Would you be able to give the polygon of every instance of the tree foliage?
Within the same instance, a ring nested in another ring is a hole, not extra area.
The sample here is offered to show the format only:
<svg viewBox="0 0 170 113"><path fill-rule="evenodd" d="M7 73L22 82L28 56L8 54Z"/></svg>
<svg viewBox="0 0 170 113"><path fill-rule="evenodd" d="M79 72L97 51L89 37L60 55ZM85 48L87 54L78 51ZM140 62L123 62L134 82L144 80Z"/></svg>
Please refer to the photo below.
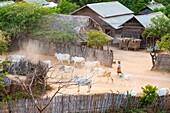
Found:
<svg viewBox="0 0 170 113"><path fill-rule="evenodd" d="M57 13L62 14L68 14L79 8L79 7L76 3L72 3L65 0L62 0L57 6L55 9Z"/></svg>
<svg viewBox="0 0 170 113"><path fill-rule="evenodd" d="M166 50L166 51L170 52L170 34L168 34L162 37L160 42L158 44L159 48L162 49Z"/></svg>
<svg viewBox="0 0 170 113"><path fill-rule="evenodd" d="M164 13L165 15L170 17L170 4L164 7L159 9L159 8L154 9L153 12L157 12L160 11Z"/></svg>
<svg viewBox="0 0 170 113"><path fill-rule="evenodd" d="M87 40L87 44L88 46L97 48L107 44L109 41L106 37L102 31L96 32L97 31L93 31L91 30L87 35L86 42Z"/></svg>
<svg viewBox="0 0 170 113"><path fill-rule="evenodd" d="M156 90L158 90L158 89L155 85L153 88L153 86L149 84L144 87L142 87L143 95L141 97L141 104L143 107L146 106L150 105L157 99L158 93L157 95Z"/></svg>
<svg viewBox="0 0 170 113"><path fill-rule="evenodd" d="M14 38L16 38L19 34L23 32L27 32L29 30L34 28L37 24L43 22L40 20L42 20L41 18L46 15L53 13L49 8L44 8L35 4L29 4L20 2L20 3L9 5L5 5L7 6L0 7L0 28L3 32L4 31Z"/></svg>
<svg viewBox="0 0 170 113"><path fill-rule="evenodd" d="M162 16L158 16L154 18L151 19L152 23L153 24L151 24L145 28L143 34L141 34L145 37L155 38L160 39L160 38L168 33L169 33L170 29L170 19L166 18L165 17L163 14Z"/></svg>
<svg viewBox="0 0 170 113"><path fill-rule="evenodd" d="M37 28L32 30L31 33L35 38L38 37L39 37L43 38L48 39L54 42L68 43L72 41L73 41L78 38L76 33L75 33L74 29L76 26L77 25L70 22L66 22L61 20L56 22L54 26L54 23L52 22L56 21L54 16L54 19L53 16L49 16L51 17L48 17L45 19L49 18L48 21L46 21L43 25L37 26ZM49 20L50 19L52 20Z"/></svg>

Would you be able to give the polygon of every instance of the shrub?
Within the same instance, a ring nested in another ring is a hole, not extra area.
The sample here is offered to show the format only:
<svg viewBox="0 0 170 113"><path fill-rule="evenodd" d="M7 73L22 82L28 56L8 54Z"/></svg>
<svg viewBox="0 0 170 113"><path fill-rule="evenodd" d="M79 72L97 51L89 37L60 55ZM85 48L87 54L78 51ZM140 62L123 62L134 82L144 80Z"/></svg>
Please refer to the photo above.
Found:
<svg viewBox="0 0 170 113"><path fill-rule="evenodd" d="M87 43L88 46L98 48L102 46L107 44L109 42L109 38L108 40L102 31L100 31L96 32L91 30L92 31L88 32L87 37L86 39Z"/></svg>
<svg viewBox="0 0 170 113"><path fill-rule="evenodd" d="M142 107L150 105L157 99L158 95L156 92L157 88L158 89L155 85L153 88L153 86L149 84L144 87L142 87L143 95L141 97L141 103Z"/></svg>

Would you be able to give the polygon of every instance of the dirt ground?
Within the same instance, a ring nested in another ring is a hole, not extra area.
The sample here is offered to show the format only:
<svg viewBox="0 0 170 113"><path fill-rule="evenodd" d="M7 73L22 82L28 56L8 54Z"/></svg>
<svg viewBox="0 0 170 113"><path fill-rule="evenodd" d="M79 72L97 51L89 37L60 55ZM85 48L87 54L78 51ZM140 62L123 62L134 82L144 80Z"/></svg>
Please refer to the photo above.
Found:
<svg viewBox="0 0 170 113"><path fill-rule="evenodd" d="M125 92L128 90L133 90L139 93L142 92L141 87L143 87L148 84L150 84L159 88L161 88L166 87L170 89L170 74L168 73L162 72L158 72L150 71L150 70L152 66L151 58L148 52L144 51L145 50L135 51L130 51L120 50L117 48L112 47L111 49L114 51L114 59L116 62L116 64L113 64L112 68L110 68L102 66L101 67L112 72L112 76L114 80L114 83L111 82L111 79L107 84L107 78L101 78L101 82L99 77L97 77L92 73L90 73L90 69L86 69L83 67L79 67L77 66L74 74L77 74L82 77L92 77L93 83L90 93L86 93L88 89L87 86L80 86L80 92L77 92L77 86L73 85L74 86L69 86L60 90L60 94L91 94L111 92L111 89L114 93L121 92ZM61 79L61 76L59 76L63 74L59 71L57 67L63 66L61 64L57 66L55 70L57 70L53 73L52 77L54 78L48 80L50 81L49 82L53 88L53 90L48 92L47 93L48 96L52 96L55 92L60 84L56 83L60 78L60 82L68 80L71 76L70 74L64 74L65 79ZM117 61L121 61L122 72L126 75L127 75L131 76L129 80L124 80L116 76L117 65ZM52 56L42 55L31 55L31 59L38 60L36 59L45 60L51 60L53 65L57 63L57 59ZM23 54L23 52L14 52L17 54ZM50 74L52 71L49 74L50 77ZM54 77L57 76L56 78Z"/></svg>

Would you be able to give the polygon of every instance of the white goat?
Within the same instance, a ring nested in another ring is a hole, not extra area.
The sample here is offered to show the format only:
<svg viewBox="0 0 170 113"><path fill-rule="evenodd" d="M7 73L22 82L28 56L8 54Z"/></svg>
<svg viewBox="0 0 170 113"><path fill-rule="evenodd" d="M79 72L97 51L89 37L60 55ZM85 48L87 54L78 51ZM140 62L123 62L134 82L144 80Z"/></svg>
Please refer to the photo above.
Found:
<svg viewBox="0 0 170 113"><path fill-rule="evenodd" d="M159 95L158 96L168 95L169 93L169 89L167 88L160 88L162 89L159 89L155 92Z"/></svg>
<svg viewBox="0 0 170 113"><path fill-rule="evenodd" d="M49 60L44 60L46 61L41 61L48 66L49 69L51 66L51 61Z"/></svg>
<svg viewBox="0 0 170 113"><path fill-rule="evenodd" d="M111 72L104 70L101 68L93 68L92 67L91 72L93 72L98 76L96 77L100 77L100 81L101 81L101 77L107 77L107 79L108 79L106 83L108 83L109 79L110 78L113 84L113 78L111 76Z"/></svg>
<svg viewBox="0 0 170 113"><path fill-rule="evenodd" d="M86 61L84 65L86 65L84 66L88 68L99 67L100 65L100 61Z"/></svg>
<svg viewBox="0 0 170 113"><path fill-rule="evenodd" d="M75 69L73 66L62 66L58 68L60 69L59 70L65 73L70 73L71 75L71 79Z"/></svg>
<svg viewBox="0 0 170 113"><path fill-rule="evenodd" d="M57 58L59 64L60 62L63 63L63 61L67 61L69 65L70 63L70 55L68 54L55 53L54 56L55 57Z"/></svg>
<svg viewBox="0 0 170 113"><path fill-rule="evenodd" d="M90 90L92 86L92 80L88 78L80 78L76 75L75 75L73 80L78 86L78 91L77 92L81 91L80 90L80 85L83 86L87 85L88 87L88 91L86 92L90 92Z"/></svg>
<svg viewBox="0 0 170 113"><path fill-rule="evenodd" d="M74 61L74 65L77 63L81 63L81 66L84 62L85 64L85 58L81 57L74 56L76 57L71 57L71 61Z"/></svg>

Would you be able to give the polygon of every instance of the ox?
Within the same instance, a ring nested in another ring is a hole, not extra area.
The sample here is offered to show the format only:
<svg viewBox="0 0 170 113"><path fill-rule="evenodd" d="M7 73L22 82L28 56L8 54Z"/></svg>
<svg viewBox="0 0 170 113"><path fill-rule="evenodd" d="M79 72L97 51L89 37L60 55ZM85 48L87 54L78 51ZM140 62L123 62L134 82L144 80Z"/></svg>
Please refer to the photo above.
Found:
<svg viewBox="0 0 170 113"><path fill-rule="evenodd" d="M68 54L55 53L54 56L55 57L57 58L59 64L60 62L63 63L63 61L67 61L69 65L70 63L70 55Z"/></svg>

